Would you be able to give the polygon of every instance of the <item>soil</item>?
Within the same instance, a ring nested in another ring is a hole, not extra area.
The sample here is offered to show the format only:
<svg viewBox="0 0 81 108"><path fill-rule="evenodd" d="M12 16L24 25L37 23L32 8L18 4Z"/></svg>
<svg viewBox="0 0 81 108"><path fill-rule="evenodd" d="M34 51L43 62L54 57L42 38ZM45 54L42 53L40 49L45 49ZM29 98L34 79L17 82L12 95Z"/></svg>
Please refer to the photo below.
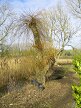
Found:
<svg viewBox="0 0 81 108"><path fill-rule="evenodd" d="M3 96L0 99L0 108L75 108L75 102L72 95L72 87L71 89L72 84L78 84L79 82L79 80L77 76L76 78L76 73L74 72L68 72L62 79L54 80L53 80L46 82L46 85L44 90L43 91L38 89L37 87L31 84L25 84L21 89L13 91L9 93L7 93Z"/></svg>

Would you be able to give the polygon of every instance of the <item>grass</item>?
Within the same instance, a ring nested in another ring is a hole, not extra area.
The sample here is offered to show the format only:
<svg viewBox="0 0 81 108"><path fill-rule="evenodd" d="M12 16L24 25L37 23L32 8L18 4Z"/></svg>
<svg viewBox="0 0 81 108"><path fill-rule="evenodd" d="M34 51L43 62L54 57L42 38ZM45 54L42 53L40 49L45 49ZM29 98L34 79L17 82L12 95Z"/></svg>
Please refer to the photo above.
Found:
<svg viewBox="0 0 81 108"><path fill-rule="evenodd" d="M46 88L42 91L40 90L36 87L28 82L30 80L33 78L40 76L41 74L39 73L37 74L38 76L34 76L36 75L36 70L38 71L41 65L39 65L41 60L41 58L39 59L35 59L35 55L34 57L30 56L25 56L27 57L22 57L17 60L14 59L16 58L7 58L5 62L4 63L4 59L0 59L0 65L1 63L0 72L0 96L1 94L0 101L0 108L59 108L60 105L60 108L71 108L73 107L71 107L74 101L71 95L72 91L71 88L71 84L74 82L78 82L78 76L77 78L74 72L73 67L73 66L69 64L67 66L65 61L65 66L64 64L64 60L62 64L60 63L61 66L66 70L67 70L66 73L67 73L64 78L57 80L53 80L46 82L45 87ZM42 61L43 65L46 66L46 61ZM47 60L46 57L45 60ZM36 67L39 66L39 68ZM42 68L40 69L41 71L42 69ZM61 61L62 63L62 60ZM36 64L37 63L39 64ZM74 74L71 74L72 73ZM66 106L67 104L67 107Z"/></svg>
<svg viewBox="0 0 81 108"><path fill-rule="evenodd" d="M20 90L16 90L9 93L7 93L2 97L0 99L0 108L60 108L58 107L63 108L72 108L72 107L74 103L73 99L71 93L72 95L71 85L74 81L74 79L76 79L77 82L77 78L74 78L74 76L75 75L71 74L67 76L65 76L67 77L59 80L52 80L46 83L45 89L43 91L39 90L34 86L28 83L23 86Z"/></svg>
<svg viewBox="0 0 81 108"><path fill-rule="evenodd" d="M30 51L26 52L25 56L20 57L16 57L8 58L4 57L0 59L0 87L1 87L9 83L10 82L15 82L20 79L25 79L30 80L34 78L35 79L36 79L42 83L44 83L46 82L42 80L44 80L44 77L49 67L49 63L48 61L52 55L53 57L55 52L53 47L52 49L51 47L50 52L48 47L46 47L48 48L44 50L43 53L40 52L34 49L35 48L28 50Z"/></svg>
<svg viewBox="0 0 81 108"><path fill-rule="evenodd" d="M30 80L34 78L34 79L36 78L40 81L44 80L40 78L46 73L43 72L46 72L48 68L46 55L43 61L42 60L40 57L41 56L39 55L38 55L39 57L37 58L35 57L36 55L32 56L31 55L29 56L17 58L6 58L0 59L0 65L1 63L0 68L0 87L1 87L9 83L10 82L14 83L12 82L16 81L15 82L19 80L19 79L23 80L22 79ZM61 60L57 60L58 64L60 64L64 69L65 67L65 70L69 71L68 68L69 65L69 68L72 72L73 70L73 69L72 65L70 65L72 62L72 60L65 59L67 60L59 59ZM46 67L45 68L45 69L42 68ZM68 65L65 64L67 63Z"/></svg>
<svg viewBox="0 0 81 108"><path fill-rule="evenodd" d="M72 64L72 59L57 59L57 63L60 65L68 65Z"/></svg>

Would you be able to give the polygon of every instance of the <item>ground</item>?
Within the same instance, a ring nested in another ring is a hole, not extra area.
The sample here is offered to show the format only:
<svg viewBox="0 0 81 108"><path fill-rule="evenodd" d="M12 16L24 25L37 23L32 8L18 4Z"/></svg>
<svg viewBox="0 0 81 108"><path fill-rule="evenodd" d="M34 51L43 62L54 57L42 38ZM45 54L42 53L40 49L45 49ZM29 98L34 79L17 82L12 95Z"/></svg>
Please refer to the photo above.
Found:
<svg viewBox="0 0 81 108"><path fill-rule="evenodd" d="M42 91L38 89L38 88L33 85L28 83L23 86L23 87L8 93L7 93L1 97L0 98L0 108L74 108L75 106L75 102L72 96L72 90L71 88L72 84L79 83L79 79L76 77L76 73L74 72L69 72L61 79L57 80L53 80L46 82L46 85L44 90Z"/></svg>

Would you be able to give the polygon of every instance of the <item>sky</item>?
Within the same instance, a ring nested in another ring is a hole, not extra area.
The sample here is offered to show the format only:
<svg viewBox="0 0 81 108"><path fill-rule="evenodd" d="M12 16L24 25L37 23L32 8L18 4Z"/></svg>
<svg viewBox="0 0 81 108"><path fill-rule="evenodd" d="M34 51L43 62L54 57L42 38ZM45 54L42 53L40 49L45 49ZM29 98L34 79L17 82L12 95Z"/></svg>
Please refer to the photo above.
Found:
<svg viewBox="0 0 81 108"><path fill-rule="evenodd" d="M6 1L6 3L9 3L12 9L19 14L23 12L24 11L25 11L28 12L26 11L30 12L39 11L43 9L54 7L59 3L61 3L63 7L64 5L66 8L65 0L4 0L0 0L0 3L4 3ZM79 39L75 39L75 40L74 39L72 43L74 44L75 41L75 47L76 45L77 47L76 43ZM73 21L74 23L74 20Z"/></svg>
<svg viewBox="0 0 81 108"><path fill-rule="evenodd" d="M47 8L55 6L58 2L60 2L64 3L64 0L0 0L2 2L6 1L7 2L11 4L12 8L16 10L18 12L22 11L23 10L29 11L33 11Z"/></svg>

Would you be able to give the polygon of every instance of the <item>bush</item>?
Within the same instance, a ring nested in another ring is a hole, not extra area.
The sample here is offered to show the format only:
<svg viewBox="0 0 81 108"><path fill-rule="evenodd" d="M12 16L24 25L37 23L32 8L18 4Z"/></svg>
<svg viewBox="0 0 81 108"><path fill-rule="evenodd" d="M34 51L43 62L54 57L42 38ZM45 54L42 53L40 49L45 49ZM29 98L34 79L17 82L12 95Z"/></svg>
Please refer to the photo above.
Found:
<svg viewBox="0 0 81 108"><path fill-rule="evenodd" d="M80 85L76 86L78 85L74 85L72 86L73 92L74 90L73 96L76 102L76 107L74 108L81 108L81 54L76 54L78 55L75 55L73 62L74 68L78 75L79 75L80 81Z"/></svg>
<svg viewBox="0 0 81 108"><path fill-rule="evenodd" d="M73 92L74 90L73 96L76 102L76 107L74 108L81 108L81 85L77 86L75 84L73 87L72 85Z"/></svg>
<svg viewBox="0 0 81 108"><path fill-rule="evenodd" d="M81 76L81 54L79 53L80 54L76 54L74 57L73 63L75 71Z"/></svg>

